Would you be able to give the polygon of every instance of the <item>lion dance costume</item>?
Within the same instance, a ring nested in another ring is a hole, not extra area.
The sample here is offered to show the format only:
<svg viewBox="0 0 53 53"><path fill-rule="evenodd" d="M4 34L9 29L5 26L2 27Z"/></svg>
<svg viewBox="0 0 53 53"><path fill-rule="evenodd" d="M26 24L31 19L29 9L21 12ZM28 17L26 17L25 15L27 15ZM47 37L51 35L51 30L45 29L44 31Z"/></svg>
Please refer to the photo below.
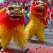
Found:
<svg viewBox="0 0 53 53"><path fill-rule="evenodd" d="M25 39L24 30L23 31L24 27L24 14L22 8L17 7L19 8L15 7L9 7L6 9L1 9L0 12L0 33L1 41L1 45L4 49L7 48L8 48L9 41L10 41L12 37L13 37L16 42L17 43L19 43L17 44L21 47L19 48L24 48L25 46L24 47L25 43Z"/></svg>
<svg viewBox="0 0 53 53"><path fill-rule="evenodd" d="M35 1L37 2L33 2L30 8L30 12L29 17L30 15L30 20L27 26L26 27L25 31L27 36L29 37L26 37L30 39L33 35L36 35L40 42L43 42L45 38L44 31L44 27L47 23L47 11L48 5L45 3L41 1Z"/></svg>

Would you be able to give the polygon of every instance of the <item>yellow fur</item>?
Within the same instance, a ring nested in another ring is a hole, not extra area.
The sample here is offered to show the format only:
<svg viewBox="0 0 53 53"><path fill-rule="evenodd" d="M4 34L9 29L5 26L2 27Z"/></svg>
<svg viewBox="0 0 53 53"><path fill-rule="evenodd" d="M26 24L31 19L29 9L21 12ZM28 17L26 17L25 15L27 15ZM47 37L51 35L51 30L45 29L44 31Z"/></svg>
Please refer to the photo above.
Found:
<svg viewBox="0 0 53 53"><path fill-rule="evenodd" d="M11 40L12 36L16 42L17 44L18 42L17 46L19 43L20 48L24 48L25 46L26 41L25 37L26 37L24 34L24 29L23 31L24 27L25 26L22 26L21 24L19 25L15 28L11 29L8 30L5 26L1 25L0 24L0 29L1 33L0 31L1 40L1 44L3 48L7 48L10 40Z"/></svg>
<svg viewBox="0 0 53 53"><path fill-rule="evenodd" d="M45 39L44 28L44 24L40 22L41 21L37 18L39 17L36 17L30 13L30 20L27 26L26 27L25 32L26 34L28 39L30 39L33 35L37 35L36 36L39 40L40 41L44 41Z"/></svg>

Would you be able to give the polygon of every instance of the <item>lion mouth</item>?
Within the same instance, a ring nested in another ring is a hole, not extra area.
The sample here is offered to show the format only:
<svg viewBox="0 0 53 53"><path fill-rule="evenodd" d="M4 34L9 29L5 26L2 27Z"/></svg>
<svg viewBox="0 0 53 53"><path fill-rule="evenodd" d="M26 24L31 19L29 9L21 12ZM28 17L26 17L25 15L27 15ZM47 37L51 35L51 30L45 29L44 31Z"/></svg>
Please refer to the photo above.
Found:
<svg viewBox="0 0 53 53"><path fill-rule="evenodd" d="M41 13L43 13L45 9L43 8L45 7L37 7L36 12Z"/></svg>
<svg viewBox="0 0 53 53"><path fill-rule="evenodd" d="M10 15L10 20L20 20L20 19L22 15Z"/></svg>

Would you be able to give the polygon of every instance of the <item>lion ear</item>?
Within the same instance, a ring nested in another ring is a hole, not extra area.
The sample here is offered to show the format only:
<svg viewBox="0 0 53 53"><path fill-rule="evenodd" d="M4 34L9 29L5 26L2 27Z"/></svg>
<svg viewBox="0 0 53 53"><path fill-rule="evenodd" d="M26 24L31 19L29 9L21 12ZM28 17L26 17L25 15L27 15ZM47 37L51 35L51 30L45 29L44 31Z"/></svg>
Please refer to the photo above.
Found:
<svg viewBox="0 0 53 53"><path fill-rule="evenodd" d="M6 12L6 8L2 8L1 10L0 8L0 12Z"/></svg>
<svg viewBox="0 0 53 53"><path fill-rule="evenodd" d="M45 5L46 9L48 9L48 4L46 2Z"/></svg>

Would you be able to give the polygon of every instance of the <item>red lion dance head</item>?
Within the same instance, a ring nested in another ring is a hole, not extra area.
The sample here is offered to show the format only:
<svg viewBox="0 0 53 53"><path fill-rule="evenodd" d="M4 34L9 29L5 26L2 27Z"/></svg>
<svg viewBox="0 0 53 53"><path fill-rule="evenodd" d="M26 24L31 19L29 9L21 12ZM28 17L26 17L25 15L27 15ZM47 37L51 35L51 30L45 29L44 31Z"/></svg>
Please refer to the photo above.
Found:
<svg viewBox="0 0 53 53"><path fill-rule="evenodd" d="M47 11L48 7L47 3L45 3L41 1L35 1L37 2L33 2L31 6L30 10L34 16L35 15L41 17L45 17L47 15Z"/></svg>

